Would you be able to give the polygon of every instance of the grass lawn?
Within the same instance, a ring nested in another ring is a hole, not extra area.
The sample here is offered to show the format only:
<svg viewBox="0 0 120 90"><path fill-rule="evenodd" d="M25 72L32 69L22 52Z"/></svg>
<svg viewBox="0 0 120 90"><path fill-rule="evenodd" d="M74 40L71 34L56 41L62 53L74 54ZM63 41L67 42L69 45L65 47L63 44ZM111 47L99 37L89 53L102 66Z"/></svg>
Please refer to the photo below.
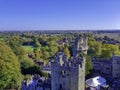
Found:
<svg viewBox="0 0 120 90"><path fill-rule="evenodd" d="M4 38L0 38L0 41L4 41Z"/></svg>
<svg viewBox="0 0 120 90"><path fill-rule="evenodd" d="M28 52L33 52L34 47L29 45L27 46L21 46Z"/></svg>

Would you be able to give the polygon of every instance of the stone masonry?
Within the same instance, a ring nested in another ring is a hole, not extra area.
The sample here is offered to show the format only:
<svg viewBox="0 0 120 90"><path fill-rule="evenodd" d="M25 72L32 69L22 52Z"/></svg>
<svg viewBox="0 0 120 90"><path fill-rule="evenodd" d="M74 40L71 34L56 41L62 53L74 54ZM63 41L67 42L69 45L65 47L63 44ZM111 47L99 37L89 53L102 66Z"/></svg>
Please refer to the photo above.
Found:
<svg viewBox="0 0 120 90"><path fill-rule="evenodd" d="M80 38L76 38L73 44L73 57L70 59L68 59L64 53L59 53L58 51L55 56L53 61L52 59L51 66L51 84L52 90L85 90L85 57L82 56L82 53L87 53L87 42L86 38L84 38L78 37Z"/></svg>

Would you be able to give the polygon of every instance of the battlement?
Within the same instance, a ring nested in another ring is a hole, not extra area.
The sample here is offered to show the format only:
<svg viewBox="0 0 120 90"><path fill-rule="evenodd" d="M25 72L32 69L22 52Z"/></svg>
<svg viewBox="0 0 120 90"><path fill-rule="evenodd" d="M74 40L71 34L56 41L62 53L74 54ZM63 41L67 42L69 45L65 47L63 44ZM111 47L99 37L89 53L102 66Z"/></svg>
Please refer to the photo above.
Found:
<svg viewBox="0 0 120 90"><path fill-rule="evenodd" d="M87 50L87 45L85 42L86 41L81 39L83 38L78 38L81 40L76 39L73 45L73 58L69 59L66 56L63 52L61 53L59 52L55 54L54 60L52 60L51 65L51 72L52 82L51 87L52 85L52 90L84 90L85 80L85 57L82 56L82 54L84 51L84 49L80 47L83 47L83 45L85 49L86 48L85 50ZM85 46L84 45L85 43Z"/></svg>
<svg viewBox="0 0 120 90"><path fill-rule="evenodd" d="M81 55L75 57L71 59L68 59L65 54L60 53L56 53L54 59L54 61L53 59L51 63L53 63L59 65L61 67L70 67L68 68L73 67L80 64L82 67L82 63L84 63L84 57Z"/></svg>

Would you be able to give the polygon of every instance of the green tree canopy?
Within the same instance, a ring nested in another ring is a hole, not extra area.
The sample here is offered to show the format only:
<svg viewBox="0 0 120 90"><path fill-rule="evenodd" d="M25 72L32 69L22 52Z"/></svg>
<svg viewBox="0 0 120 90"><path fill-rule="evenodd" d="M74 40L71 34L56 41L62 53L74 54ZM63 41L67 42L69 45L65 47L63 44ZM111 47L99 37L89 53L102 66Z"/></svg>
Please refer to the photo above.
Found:
<svg viewBox="0 0 120 90"><path fill-rule="evenodd" d="M9 88L10 89L11 88L15 88L20 87L21 79L21 74L20 63L19 65L18 59L11 49L7 46L4 44L0 42L0 89Z"/></svg>
<svg viewBox="0 0 120 90"><path fill-rule="evenodd" d="M85 71L85 75L87 75L91 73L89 72L93 69L93 65L91 60L89 56L85 55L86 56L86 60Z"/></svg>
<svg viewBox="0 0 120 90"><path fill-rule="evenodd" d="M70 52L68 48L66 47L64 50L65 55L66 55L69 59L71 55L70 56Z"/></svg>
<svg viewBox="0 0 120 90"><path fill-rule="evenodd" d="M102 47L102 52L101 57L108 58L112 57L112 53L114 52L115 54L120 55L120 53L119 46L117 45L107 44L103 44Z"/></svg>
<svg viewBox="0 0 120 90"><path fill-rule="evenodd" d="M89 40L88 43L89 47L88 51L88 55L96 57L94 56L100 56L101 54L101 43L99 42L97 42L93 40Z"/></svg>

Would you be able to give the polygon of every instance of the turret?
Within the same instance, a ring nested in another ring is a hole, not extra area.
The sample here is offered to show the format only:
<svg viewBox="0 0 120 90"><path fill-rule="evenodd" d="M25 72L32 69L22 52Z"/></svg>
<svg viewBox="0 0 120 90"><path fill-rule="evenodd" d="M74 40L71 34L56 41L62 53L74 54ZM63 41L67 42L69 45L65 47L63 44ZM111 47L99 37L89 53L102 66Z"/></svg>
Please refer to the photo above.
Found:
<svg viewBox="0 0 120 90"><path fill-rule="evenodd" d="M83 39L82 37L77 37L74 42L73 47L73 56L74 58L77 54L81 53L83 53L87 54L88 47L87 43L87 39L84 35Z"/></svg>

